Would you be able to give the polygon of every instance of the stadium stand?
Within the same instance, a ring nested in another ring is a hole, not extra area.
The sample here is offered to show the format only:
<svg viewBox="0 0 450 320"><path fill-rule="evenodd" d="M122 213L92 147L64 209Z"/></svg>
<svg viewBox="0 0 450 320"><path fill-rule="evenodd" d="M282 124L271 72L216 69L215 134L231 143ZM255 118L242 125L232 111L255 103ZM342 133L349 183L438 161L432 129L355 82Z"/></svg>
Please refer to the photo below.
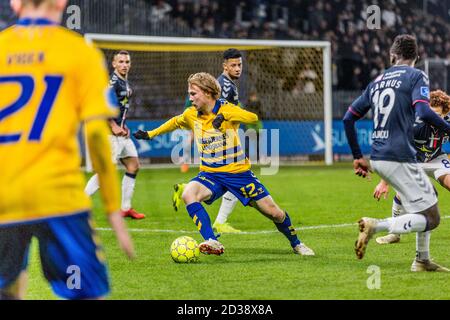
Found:
<svg viewBox="0 0 450 320"><path fill-rule="evenodd" d="M327 40L332 42L334 118L338 118L342 116L346 99L362 89L389 64L389 53L381 48L391 47L391 40L396 34L405 33L415 34L420 45L420 59L433 58L450 59L450 1L415 0L411 1L401 0L355 1L349 0L318 1L304 0L253 0L249 1L233 0L118 0L113 2L108 0L74 0L69 3L82 7L82 29L77 31L84 32L164 36L182 36L197 37L302 40ZM382 16L382 30L368 30L366 23L366 8L373 4L380 5ZM1 1L0 6L0 30L13 23L14 19L9 7L8 1Z"/></svg>

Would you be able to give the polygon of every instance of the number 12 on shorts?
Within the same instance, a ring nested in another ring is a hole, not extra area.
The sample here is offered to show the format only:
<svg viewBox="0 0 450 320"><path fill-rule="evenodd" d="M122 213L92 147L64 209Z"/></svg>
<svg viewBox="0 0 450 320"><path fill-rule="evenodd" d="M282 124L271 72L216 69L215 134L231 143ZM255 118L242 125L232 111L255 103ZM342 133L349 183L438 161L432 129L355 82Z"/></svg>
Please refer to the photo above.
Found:
<svg viewBox="0 0 450 320"><path fill-rule="evenodd" d="M243 195L247 198L251 198L256 196L259 194L255 193L255 191L256 187L254 183L251 183L246 186L241 188L240 189Z"/></svg>

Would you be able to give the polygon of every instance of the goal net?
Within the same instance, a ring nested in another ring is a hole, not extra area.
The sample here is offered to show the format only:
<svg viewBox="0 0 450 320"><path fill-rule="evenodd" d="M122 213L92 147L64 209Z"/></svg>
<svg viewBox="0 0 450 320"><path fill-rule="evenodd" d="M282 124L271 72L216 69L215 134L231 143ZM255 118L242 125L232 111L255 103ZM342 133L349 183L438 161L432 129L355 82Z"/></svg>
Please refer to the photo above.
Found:
<svg viewBox="0 0 450 320"><path fill-rule="evenodd" d="M243 52L243 73L236 83L239 89L239 99L244 108L258 113L262 121L262 129L270 136L270 131L278 130L278 141L269 142L269 148L278 147L279 158L283 160L323 161L328 164L332 164L331 66L330 43L319 41L274 41L156 37L95 34L86 34L85 37L103 51L109 65L114 53L120 50L130 51L132 65L129 75L129 80L133 90L130 110L128 114L130 129L143 128L152 129L171 117L182 113L187 96L187 79L191 73L207 72L217 77L222 73L223 51L229 48L235 48ZM167 154L173 142L168 138L162 138L153 144L137 141L140 157L169 161Z"/></svg>
<svg viewBox="0 0 450 320"><path fill-rule="evenodd" d="M442 90L446 92L450 92L450 60L438 58L428 58L421 61L417 64L417 68L421 69L429 76L430 80L430 91L437 90Z"/></svg>

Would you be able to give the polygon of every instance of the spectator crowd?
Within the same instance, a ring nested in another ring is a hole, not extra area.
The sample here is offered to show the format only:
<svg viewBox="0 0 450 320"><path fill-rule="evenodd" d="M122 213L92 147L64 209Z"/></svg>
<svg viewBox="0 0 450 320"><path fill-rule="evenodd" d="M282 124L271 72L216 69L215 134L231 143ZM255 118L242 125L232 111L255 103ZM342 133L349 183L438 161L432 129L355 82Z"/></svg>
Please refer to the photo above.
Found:
<svg viewBox="0 0 450 320"><path fill-rule="evenodd" d="M89 17L84 19L82 32L99 32L98 28L110 25L109 31L100 30L100 32L158 35L251 39L314 40L331 40L334 71L333 85L336 90L358 90L362 88L381 71L389 65L389 56L388 49L394 36L401 33L412 33L418 38L421 59L428 58L441 58L450 59L450 21L449 16L450 0L439 1L431 0L334 0L330 1L322 0L208 0L75 0L70 2L90 11ZM371 4L380 7L380 29L368 29L368 8ZM0 1L0 30L12 23L13 17L7 1ZM102 11L104 15L91 12L96 10ZM134 23L138 29L130 28Z"/></svg>

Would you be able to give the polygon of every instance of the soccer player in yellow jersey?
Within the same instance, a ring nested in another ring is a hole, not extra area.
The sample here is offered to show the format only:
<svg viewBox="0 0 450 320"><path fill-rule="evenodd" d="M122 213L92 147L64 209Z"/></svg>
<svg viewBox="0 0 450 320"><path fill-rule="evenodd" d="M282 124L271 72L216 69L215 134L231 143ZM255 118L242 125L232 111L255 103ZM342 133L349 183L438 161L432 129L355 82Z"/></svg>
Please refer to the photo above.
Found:
<svg viewBox="0 0 450 320"><path fill-rule="evenodd" d="M242 149L237 132L240 123L255 123L259 118L253 113L244 110L222 99L218 99L220 95L220 85L214 77L207 73L198 73L190 76L188 80L188 90L193 106L185 110L183 114L174 117L156 129L148 131L139 130L133 134L136 139L151 139L158 135L178 129L190 129L194 132L194 136L200 155L201 162L199 174L185 186L182 197L190 216L193 220L205 241L199 245L201 253L220 255L225 251L223 246L214 234L208 214L200 202L211 204L227 191L233 193L241 202L245 206L249 205L255 208L265 216L273 220L278 230L287 237L295 253L303 255L314 255L314 252L300 241L297 236L288 214L279 208L270 195L268 191L260 182L250 169L251 166Z"/></svg>
<svg viewBox="0 0 450 320"><path fill-rule="evenodd" d="M242 106L239 100L238 88L235 81L239 79L242 73L243 68L242 53L238 50L234 48L229 48L223 52L223 73L216 79L221 87L221 93L220 98L240 107ZM213 224L213 230L219 233L238 233L242 231L235 228L227 222L229 216L230 216L239 200L231 192L227 191L222 198L222 202L215 220ZM172 198L174 208L176 212L182 200L181 196L186 184L185 183L181 183L174 186L175 191ZM188 107L192 106L192 102L188 100L187 108ZM188 141L188 149L190 152L190 145L191 141Z"/></svg>
<svg viewBox="0 0 450 320"><path fill-rule="evenodd" d="M92 225L90 215L91 201L83 192L84 178L80 168L81 162L77 140L77 132L81 122L86 121L87 136L94 168L99 176L104 206L121 247L129 257L134 257L134 249L120 213L120 197L117 173L110 159L107 118L117 114L107 103L108 80L103 58L99 52L85 43L82 37L59 26L67 0L12 0L10 4L19 17L17 24L0 33L0 161L4 167L0 176L0 299L19 299L24 297L26 287L28 255L31 239L35 236L39 243L40 257L44 275L57 295L66 299L92 299L104 297L109 291L109 283L103 251Z"/></svg>

